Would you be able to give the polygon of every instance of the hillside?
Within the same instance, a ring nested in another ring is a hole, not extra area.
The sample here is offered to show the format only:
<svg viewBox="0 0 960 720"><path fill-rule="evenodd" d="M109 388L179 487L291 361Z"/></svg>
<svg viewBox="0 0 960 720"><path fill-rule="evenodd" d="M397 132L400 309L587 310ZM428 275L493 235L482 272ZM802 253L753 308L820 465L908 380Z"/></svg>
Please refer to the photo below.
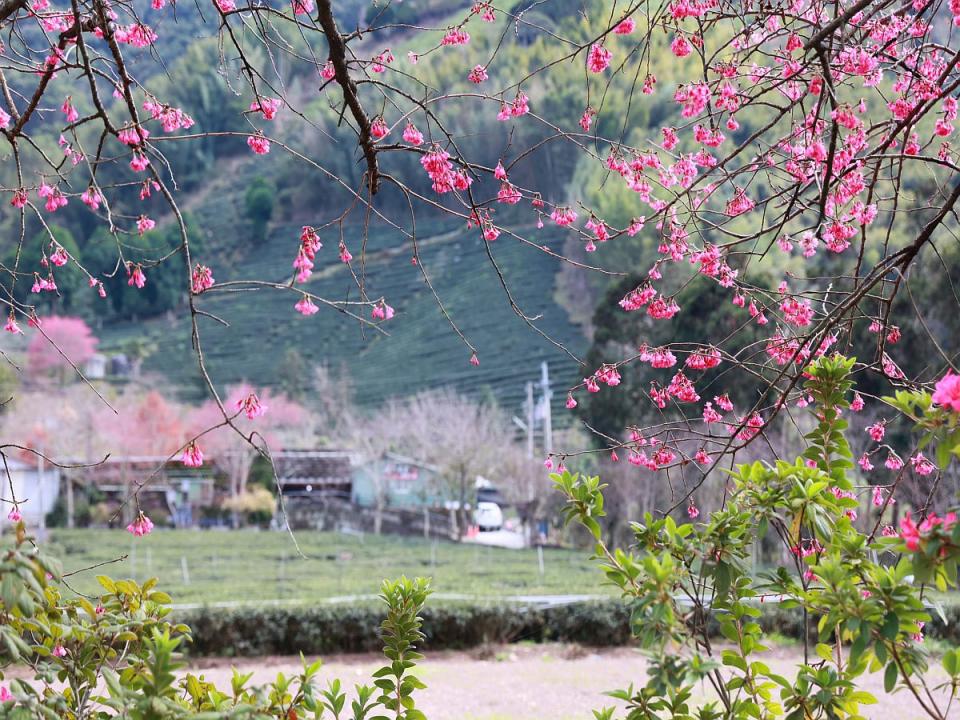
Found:
<svg viewBox="0 0 960 720"><path fill-rule="evenodd" d="M409 263L410 250L400 233L374 227L367 250L366 281L370 297L385 296L397 312L384 337L328 308L308 319L294 312L295 293L270 291L203 296L200 307L230 323L229 329L210 319L202 318L204 347L211 376L220 387L244 380L260 385L279 387L297 366L309 386L310 365L324 363L336 374L344 370L363 404L448 384L475 396L494 395L509 409L518 409L526 381L538 379L541 361L550 362L558 406L564 402L563 389L584 376L574 359L529 328L512 309L478 234L419 209L417 224L423 263L448 311L480 353L480 367L469 365L470 353L445 320L418 269ZM300 224L320 224L337 216L349 202L316 170L275 149L267 161L251 154L240 138L213 136L189 143L163 145L180 189L178 200L189 215L195 259L209 265L218 281L241 279L288 281ZM143 290L128 287L123 273L106 277L116 263L115 243L81 203L73 203L56 216L58 241L70 247L71 254L105 278L107 301L96 300L80 275L64 277L59 297L41 311L83 316L95 326L104 351L126 351L125 342L139 337L155 348L144 364L146 373L160 373L181 398L198 401L203 395L196 363L182 360L190 344L189 322L184 318L182 268L176 255L159 267L152 264L180 246L168 209L159 196L142 203L136 193L114 204L133 216L145 211L159 223L155 232L125 239L125 258L144 263L150 280ZM173 60L151 79L152 92L187 109L204 131L230 133L250 129L242 115L248 102L224 79L237 69L227 61L225 75L196 73L197 66L220 63L219 44L198 14L185 12L174 16L150 14L158 28L178 23L179 33L161 32L160 48ZM505 235L491 247L519 307L545 333L581 358L589 345L582 328L589 320L598 290L577 273L562 274L560 262ZM356 141L350 132L339 131L335 100L318 91L314 73L283 66L281 79L291 108L269 129L304 156L318 159L325 169L357 185ZM491 167L502 157L508 162L517 147L537 147L551 131L533 122L487 129L478 115L452 110L447 125L480 163ZM578 165L577 157L545 142L510 171L518 186L540 188L548 202L563 202ZM426 57L417 69L429 86L456 89L469 85L462 70L490 56L499 34L476 26L471 44L448 54ZM565 91L559 93L537 78L527 84L534 105L563 126L576 127L582 110L573 87L581 69L573 63L555 69ZM491 72L490 88L504 84L516 68L536 69L550 56L546 40L527 32L506 41ZM327 233L310 290L330 299L357 299L357 289L348 269L336 260L336 238ZM411 0L401 5L375 5L380 22L406 22L405 14L426 18L441 28L461 18L465 1ZM269 184L273 218L264 239L247 217L247 191L258 182ZM573 4L565 1L530 8L540 22L561 21L573 34L585 33ZM414 158L384 154L384 168L425 191L429 184ZM397 28L389 39L398 59L425 46L426 41ZM378 195L378 209L395 218L407 217L406 200L398 193ZM537 231L526 226L524 236L543 237L556 252L571 251L555 228ZM632 266L636 242L626 242L616 264L598 254L590 260L617 269ZM369 5L365 0L350 0L336 6L345 28ZM608 110L597 120L601 135L613 135L624 114ZM35 262L47 237L38 226L30 226L29 262ZM638 103L625 117L640 127L654 122ZM608 106L628 108L626 90L609 93ZM347 243L359 259L359 231L347 227ZM0 206L0 225L13 227L14 215ZM317 128L308 132L295 119L302 111ZM497 222L509 228L510 213L501 209ZM608 275L593 283L602 289Z"/></svg>
<svg viewBox="0 0 960 720"><path fill-rule="evenodd" d="M325 363L336 372L344 367L355 386L357 399L362 404L376 403L386 397L449 385L476 396L491 392L508 408L517 407L522 400L524 381L538 378L540 361L549 361L556 386L561 389L577 377L576 362L530 329L511 309L476 231L468 233L462 225L448 222L420 228L421 259L450 315L479 350L480 367L469 365L469 352L444 319L419 270L407 260L409 249L395 230L372 230L367 249L366 280L373 297L383 294L396 310L396 317L383 327L391 334L388 338L329 308L307 319L292 309L298 295L285 291L267 290L202 298L201 308L231 323L228 329L208 318L201 319L205 353L212 375L220 386L245 380L264 386L278 386L278 370L288 349L294 348L311 364ZM541 316L536 325L580 356L586 349L586 339L553 300L560 264L547 254L504 237L491 247L515 298L529 317ZM188 320L181 318L107 324L99 331L105 347L117 347L136 334L156 343L159 348L145 363L145 370L159 372L191 399L200 393L196 365L181 362L190 343ZM272 229L267 239L230 268L214 267L217 281L246 278L288 280L299 227L281 226ZM355 299L358 292L346 266L337 260L335 239L327 237L309 290L329 299ZM481 302L490 297L501 297L503 302Z"/></svg>

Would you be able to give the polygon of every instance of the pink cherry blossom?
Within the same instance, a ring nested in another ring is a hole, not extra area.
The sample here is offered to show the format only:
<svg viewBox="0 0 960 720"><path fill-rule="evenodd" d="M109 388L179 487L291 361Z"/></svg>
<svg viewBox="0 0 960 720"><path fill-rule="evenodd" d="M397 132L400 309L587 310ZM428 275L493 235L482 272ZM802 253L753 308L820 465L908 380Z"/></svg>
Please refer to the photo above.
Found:
<svg viewBox="0 0 960 720"><path fill-rule="evenodd" d="M912 467L917 474L923 476L928 476L936 471L936 466L920 452L919 452L910 459Z"/></svg>
<svg viewBox="0 0 960 720"><path fill-rule="evenodd" d="M387 135L389 131L389 129L382 117L378 117L371 123L370 130L370 135L376 140L381 139Z"/></svg>
<svg viewBox="0 0 960 720"><path fill-rule="evenodd" d="M933 403L954 412L960 412L960 375L956 374L951 370L948 370L946 374L937 382L935 388L932 398Z"/></svg>
<svg viewBox="0 0 960 720"><path fill-rule="evenodd" d="M404 141L416 146L420 146L424 141L423 135L412 123L408 123L402 135Z"/></svg>
<svg viewBox="0 0 960 720"><path fill-rule="evenodd" d="M469 43L470 39L470 35L466 31L459 27L449 29L442 39L440 44L443 46L465 45Z"/></svg>
<svg viewBox="0 0 960 720"><path fill-rule="evenodd" d="M891 451L889 452L884 464L888 469L895 471L900 470L904 464L902 459L895 453Z"/></svg>
<svg viewBox="0 0 960 720"><path fill-rule="evenodd" d="M266 137L261 134L247 136L247 144L253 152L259 155L264 155L270 153L270 142Z"/></svg>
<svg viewBox="0 0 960 720"><path fill-rule="evenodd" d="M295 309L303 315L308 316L312 315L318 312L319 308L308 296L304 295L295 305Z"/></svg>
<svg viewBox="0 0 960 720"><path fill-rule="evenodd" d="M671 43L671 50L675 56L682 58L687 56L692 52L693 48L689 41L688 41L684 35L678 34Z"/></svg>
<svg viewBox="0 0 960 720"><path fill-rule="evenodd" d="M253 420L264 415L268 408L262 404L258 396L255 392L251 392L236 401L236 409L244 412L246 416L249 420Z"/></svg>
<svg viewBox="0 0 960 720"><path fill-rule="evenodd" d="M589 48L587 64L589 70L594 73L600 73L607 69L610 64L612 57L612 52L599 44L594 44Z"/></svg>
<svg viewBox="0 0 960 720"><path fill-rule="evenodd" d="M197 263L192 273L191 280L191 288L193 293L198 294L202 293L214 285L214 279L212 275L212 270L207 266Z"/></svg>
<svg viewBox="0 0 960 720"><path fill-rule="evenodd" d="M194 442L191 442L185 449L181 457L182 464L187 467L201 467L203 464L204 457L202 452L198 445Z"/></svg>
<svg viewBox="0 0 960 720"><path fill-rule="evenodd" d="M146 277L140 264L127 263L127 268L128 278L127 282L128 286L134 286L139 289L142 289L146 283Z"/></svg>
<svg viewBox="0 0 960 720"><path fill-rule="evenodd" d="M8 316L4 328L5 331L12 334L23 334L22 330L17 323L13 312L11 311Z"/></svg>
<svg viewBox="0 0 960 720"><path fill-rule="evenodd" d="M148 534L153 530L154 526L153 522L141 511L138 514L137 518L126 527L127 531L138 538Z"/></svg>
<svg viewBox="0 0 960 720"><path fill-rule="evenodd" d="M388 320L393 318L395 313L394 309L384 301L381 300L373 306L371 313L374 320Z"/></svg>
<svg viewBox="0 0 960 720"><path fill-rule="evenodd" d="M156 222L145 215L140 215L137 221L138 234L142 236L146 232L153 229L156 225Z"/></svg>
<svg viewBox="0 0 960 720"><path fill-rule="evenodd" d="M281 100L274 98L265 97L252 101L249 107L250 111L262 113L261 114L265 120L273 120L282 104Z"/></svg>
<svg viewBox="0 0 960 720"><path fill-rule="evenodd" d="M880 507L884 505L885 500L884 489L880 486L874 486L872 496L872 504L876 507Z"/></svg>

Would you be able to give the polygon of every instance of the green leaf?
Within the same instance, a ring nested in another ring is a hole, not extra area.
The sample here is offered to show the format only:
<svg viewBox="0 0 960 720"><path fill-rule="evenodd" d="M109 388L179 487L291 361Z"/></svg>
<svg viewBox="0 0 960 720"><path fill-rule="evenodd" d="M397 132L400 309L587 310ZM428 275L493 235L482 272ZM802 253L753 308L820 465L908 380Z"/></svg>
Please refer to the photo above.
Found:
<svg viewBox="0 0 960 720"><path fill-rule="evenodd" d="M884 675L884 688L887 693L891 693L895 688L898 676L898 669L895 662L890 662L887 666Z"/></svg>
<svg viewBox="0 0 960 720"><path fill-rule="evenodd" d="M956 649L952 649L944 653L942 664L948 675L953 678L960 676L960 650Z"/></svg>
<svg viewBox="0 0 960 720"><path fill-rule="evenodd" d="M899 619L895 612L890 611L885 617L883 625L881 628L881 635L888 640L893 641L895 640L899 631Z"/></svg>

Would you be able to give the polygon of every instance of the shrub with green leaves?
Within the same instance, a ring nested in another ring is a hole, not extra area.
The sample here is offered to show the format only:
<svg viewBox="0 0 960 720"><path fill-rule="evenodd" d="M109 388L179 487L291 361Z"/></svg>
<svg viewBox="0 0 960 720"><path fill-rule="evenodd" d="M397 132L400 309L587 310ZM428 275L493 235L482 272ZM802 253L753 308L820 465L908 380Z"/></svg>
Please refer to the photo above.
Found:
<svg viewBox="0 0 960 720"><path fill-rule="evenodd" d="M97 598L72 597L57 563L45 557L26 537L22 521L17 527L17 544L0 562L0 592L3 604L0 618L0 669L15 665L28 668L33 676L0 685L0 717L15 720L96 720L115 717L133 720L296 719L330 717L336 720L424 720L414 703L414 692L425 685L412 673L420 656L415 648L423 639L420 612L430 591L425 579L384 581L380 596L387 609L381 627L386 663L374 675L371 685L356 685L351 703L338 679L321 688L315 679L322 663L303 660L303 670L293 678L280 673L272 683L262 687L250 687L251 674L234 673L229 689L220 689L194 673L183 673L182 648L191 638L187 625L170 623L169 596L156 589L156 579L143 583L99 577L104 592Z"/></svg>
<svg viewBox="0 0 960 720"><path fill-rule="evenodd" d="M649 514L633 525L634 545L627 549L610 547L604 542L599 519L605 514L601 480L566 472L552 476L567 499L566 518L587 527L596 542L596 557L608 580L618 586L631 605L633 634L650 656L649 679L643 686L610 693L625 703L627 719L787 718L791 720L864 717L862 708L876 699L857 684L866 672L883 670L884 690L908 692L928 717L944 720L954 711L960 684L960 650L950 649L940 661L948 679L939 685L928 672L931 659L922 642L922 628L931 618L925 600L930 584L941 590L956 586L960 546L960 525L952 514L942 519L930 514L917 526L907 517L900 533L858 530L854 523L857 501L851 449L844 435L847 424L842 414L850 405L852 359L837 356L820 358L806 369L806 386L817 425L806 437L806 451L794 462L740 464L730 475L730 485L722 507L702 523L678 523L670 516L656 518ZM792 677L781 676L762 660L766 633L758 621L764 601L801 616L808 636L816 637L815 645ZM774 532L788 551L791 565L753 577L749 561L754 540ZM952 439L958 422L918 393L887 400L905 410L918 407L934 415L924 429ZM696 684L703 682L712 689L713 700L694 702ZM711 636L712 623L718 623L724 642L717 645ZM614 708L596 712L598 720L613 720ZM955 445L935 455L945 465Z"/></svg>

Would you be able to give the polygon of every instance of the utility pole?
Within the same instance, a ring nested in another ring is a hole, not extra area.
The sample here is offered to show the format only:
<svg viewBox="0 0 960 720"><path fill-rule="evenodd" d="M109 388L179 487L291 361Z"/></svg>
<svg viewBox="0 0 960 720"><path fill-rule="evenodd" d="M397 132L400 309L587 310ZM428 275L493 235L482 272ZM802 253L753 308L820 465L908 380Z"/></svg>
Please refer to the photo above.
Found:
<svg viewBox="0 0 960 720"><path fill-rule="evenodd" d="M553 447L552 438L552 421L551 406L552 392L550 388L549 372L548 363L544 360L541 364L541 379L540 383L541 387L543 404L544 434L544 447L545 453L549 455L552 451Z"/></svg>
<svg viewBox="0 0 960 720"><path fill-rule="evenodd" d="M535 417L535 409L533 389L533 383L529 381L526 384L526 398L525 405L527 420L526 419L527 435L527 451L528 457L532 459L534 456L534 439Z"/></svg>
<svg viewBox="0 0 960 720"><path fill-rule="evenodd" d="M524 402L524 409L525 419L523 420L516 416L512 418L513 423L523 431L526 435L527 455L531 460L534 456L535 446L536 406L534 403L533 383L528 381L525 386L526 392L526 398Z"/></svg>

